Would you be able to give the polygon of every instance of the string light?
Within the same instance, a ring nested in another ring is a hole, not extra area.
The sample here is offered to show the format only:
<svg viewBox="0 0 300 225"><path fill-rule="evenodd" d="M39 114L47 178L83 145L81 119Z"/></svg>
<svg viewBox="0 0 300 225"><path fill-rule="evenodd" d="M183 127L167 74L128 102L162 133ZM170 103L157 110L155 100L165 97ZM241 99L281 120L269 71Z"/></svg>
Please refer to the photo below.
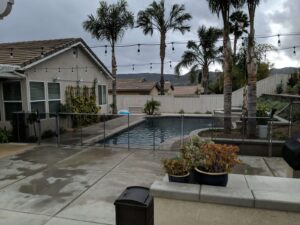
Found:
<svg viewBox="0 0 300 225"><path fill-rule="evenodd" d="M61 71L60 67L58 70L59 74Z"/></svg>
<svg viewBox="0 0 300 225"><path fill-rule="evenodd" d="M76 57L77 55L77 50L74 46L73 51L73 56Z"/></svg>
<svg viewBox="0 0 300 225"><path fill-rule="evenodd" d="M278 34L278 45L280 48L281 45L280 34Z"/></svg>
<svg viewBox="0 0 300 225"><path fill-rule="evenodd" d="M44 55L44 47L41 47L41 56L43 59Z"/></svg>
<svg viewBox="0 0 300 225"><path fill-rule="evenodd" d="M294 49L293 53L296 57L296 47L294 45Z"/></svg>
<svg viewBox="0 0 300 225"><path fill-rule="evenodd" d="M152 63L150 63L150 71L152 71L153 65L152 67Z"/></svg>
<svg viewBox="0 0 300 225"><path fill-rule="evenodd" d="M74 72L74 69L73 66L71 71Z"/></svg>
<svg viewBox="0 0 300 225"><path fill-rule="evenodd" d="M105 56L106 56L108 51L107 50L107 45L105 45Z"/></svg>
<svg viewBox="0 0 300 225"><path fill-rule="evenodd" d="M132 71L136 70L135 69L135 65L133 63L132 65Z"/></svg>
<svg viewBox="0 0 300 225"><path fill-rule="evenodd" d="M13 52L13 48L12 49L11 47L10 58L13 58L14 57Z"/></svg>
<svg viewBox="0 0 300 225"><path fill-rule="evenodd" d="M172 51L175 52L174 42L171 42L172 46Z"/></svg>
<svg viewBox="0 0 300 225"><path fill-rule="evenodd" d="M172 61L169 61L170 65L170 68L172 68Z"/></svg>
<svg viewBox="0 0 300 225"><path fill-rule="evenodd" d="M48 72L48 68L46 68L45 71Z"/></svg>
<svg viewBox="0 0 300 225"><path fill-rule="evenodd" d="M86 66L85 71L87 74L87 68Z"/></svg>
<svg viewBox="0 0 300 225"><path fill-rule="evenodd" d="M141 49L140 51L140 46L142 45L138 44L137 54L140 55Z"/></svg>

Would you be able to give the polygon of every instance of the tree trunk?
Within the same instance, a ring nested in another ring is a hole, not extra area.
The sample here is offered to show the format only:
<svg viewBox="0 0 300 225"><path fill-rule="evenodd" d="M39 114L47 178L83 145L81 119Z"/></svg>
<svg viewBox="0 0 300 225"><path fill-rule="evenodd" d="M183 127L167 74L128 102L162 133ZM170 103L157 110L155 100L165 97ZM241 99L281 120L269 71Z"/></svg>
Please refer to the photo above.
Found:
<svg viewBox="0 0 300 225"><path fill-rule="evenodd" d="M208 64L206 61L203 66L203 74L202 81L202 85L204 89L204 94L208 94L208 90L209 74L209 69Z"/></svg>
<svg viewBox="0 0 300 225"><path fill-rule="evenodd" d="M223 43L224 53L224 129L226 133L230 133L232 124L231 121L232 99L232 65L233 67L231 43L229 36L230 31L229 30L229 25L228 18L227 16L223 16L224 24L224 39Z"/></svg>
<svg viewBox="0 0 300 225"><path fill-rule="evenodd" d="M160 53L161 65L161 69L160 86L160 94L163 95L165 94L165 88L164 71L164 61L165 57L166 43L165 45L166 37L166 33L164 32L161 33L160 48Z"/></svg>
<svg viewBox="0 0 300 225"><path fill-rule="evenodd" d="M251 138L256 137L256 111L257 95L256 91L257 71L257 61L255 53L255 44L254 40L255 32L254 25L255 11L256 5L253 3L248 3L248 7L250 20L250 29L248 47L247 60L248 82L248 118L249 116L247 129L248 137Z"/></svg>
<svg viewBox="0 0 300 225"><path fill-rule="evenodd" d="M117 114L117 76L116 78L117 68L115 54L115 45L113 41L112 46L112 75L114 79L112 82L113 101L112 106L112 112L113 114Z"/></svg>
<svg viewBox="0 0 300 225"><path fill-rule="evenodd" d="M233 56L234 60L234 63L236 63L236 59L237 49L237 43L238 39L237 36L234 36L234 52Z"/></svg>

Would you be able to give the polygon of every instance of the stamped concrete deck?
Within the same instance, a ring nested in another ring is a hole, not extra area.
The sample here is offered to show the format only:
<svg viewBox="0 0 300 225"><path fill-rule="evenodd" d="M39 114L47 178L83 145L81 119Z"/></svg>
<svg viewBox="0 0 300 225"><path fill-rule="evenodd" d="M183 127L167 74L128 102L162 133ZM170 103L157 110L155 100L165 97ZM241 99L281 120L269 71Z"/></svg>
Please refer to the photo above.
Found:
<svg viewBox="0 0 300 225"><path fill-rule="evenodd" d="M173 156L177 153L163 151L157 152L141 150L128 151L127 149L105 149L97 147L89 147L85 148L73 147L40 146L31 150L12 157L8 157L0 160L0 224L11 225L70 225L115 224L114 201L127 186L150 186L154 181L163 177L164 173L161 166L161 159ZM288 176L284 169L285 165L282 159L274 158L268 159L256 157L242 157L244 164L236 168L234 173L245 174L260 174L270 176Z"/></svg>

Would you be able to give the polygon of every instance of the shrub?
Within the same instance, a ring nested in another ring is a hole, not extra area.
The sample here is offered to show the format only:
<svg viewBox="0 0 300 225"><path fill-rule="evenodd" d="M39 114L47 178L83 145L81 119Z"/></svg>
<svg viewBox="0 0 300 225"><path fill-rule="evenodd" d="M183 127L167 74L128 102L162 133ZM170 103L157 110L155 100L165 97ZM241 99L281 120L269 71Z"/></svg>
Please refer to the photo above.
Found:
<svg viewBox="0 0 300 225"><path fill-rule="evenodd" d="M0 143L8 143L10 138L10 133L8 132L4 129L0 129Z"/></svg>
<svg viewBox="0 0 300 225"><path fill-rule="evenodd" d="M181 158L177 157L179 158L165 159L163 160L163 164L164 168L169 175L180 176L186 175L190 170L190 167L191 169L189 162L185 159Z"/></svg>
<svg viewBox="0 0 300 225"><path fill-rule="evenodd" d="M289 79L287 83L288 86L292 88L300 81L298 77L298 74L297 73L293 73Z"/></svg>
<svg viewBox="0 0 300 225"><path fill-rule="evenodd" d="M281 83L277 85L276 90L276 94L282 94L283 92L283 84L281 80Z"/></svg>
<svg viewBox="0 0 300 225"><path fill-rule="evenodd" d="M160 102L153 99L149 100L148 99L144 107L144 112L148 115L152 115L159 110L160 104L161 106Z"/></svg>
<svg viewBox="0 0 300 225"><path fill-rule="evenodd" d="M237 152L238 154L239 150L238 146L229 145L213 144L206 144L201 146L199 159L201 159L195 163L197 163L196 167L204 171L214 173L220 173L227 172L227 173L231 172L235 165L236 165L241 162L238 159Z"/></svg>

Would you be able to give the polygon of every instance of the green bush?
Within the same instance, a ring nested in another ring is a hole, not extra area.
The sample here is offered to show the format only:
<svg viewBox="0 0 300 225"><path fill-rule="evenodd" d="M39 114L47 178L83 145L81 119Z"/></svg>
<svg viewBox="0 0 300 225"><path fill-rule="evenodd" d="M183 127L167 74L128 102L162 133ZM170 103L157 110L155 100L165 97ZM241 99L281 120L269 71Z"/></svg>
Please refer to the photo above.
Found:
<svg viewBox="0 0 300 225"><path fill-rule="evenodd" d="M282 94L283 92L283 84L281 80L281 83L277 85L276 90L276 94Z"/></svg>
<svg viewBox="0 0 300 225"><path fill-rule="evenodd" d="M9 132L8 132L4 129L5 130L1 129L0 130L0 143L8 143L10 138L10 136Z"/></svg>
<svg viewBox="0 0 300 225"><path fill-rule="evenodd" d="M144 107L144 112L148 115L152 115L159 110L160 104L161 106L160 102L153 99L149 100L148 99Z"/></svg>

